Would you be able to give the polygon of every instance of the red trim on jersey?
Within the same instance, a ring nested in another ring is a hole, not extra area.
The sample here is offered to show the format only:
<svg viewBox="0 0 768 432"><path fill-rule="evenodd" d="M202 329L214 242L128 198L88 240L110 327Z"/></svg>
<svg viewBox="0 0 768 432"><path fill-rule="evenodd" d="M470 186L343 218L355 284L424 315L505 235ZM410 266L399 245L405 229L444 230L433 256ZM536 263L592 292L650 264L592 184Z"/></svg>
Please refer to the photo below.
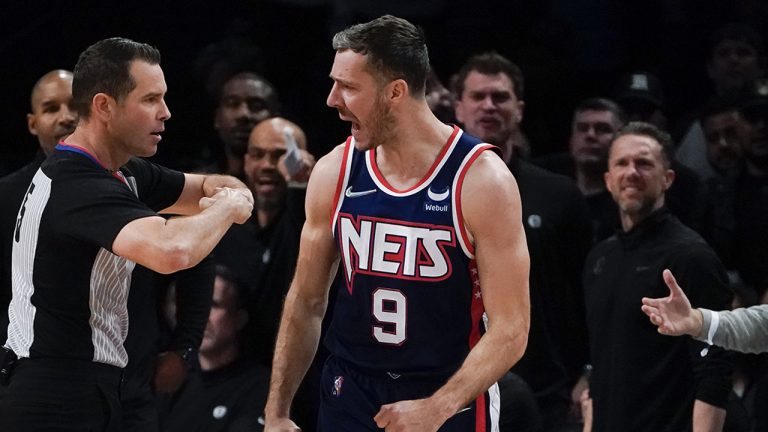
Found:
<svg viewBox="0 0 768 432"><path fill-rule="evenodd" d="M469 340L469 346L471 350L479 341L481 337L480 326L483 325L484 304L482 298L482 293L480 287L480 283L476 260L472 259L469 263L469 271L472 297L470 314L472 327L470 331Z"/></svg>
<svg viewBox="0 0 768 432"><path fill-rule="evenodd" d="M474 259L469 262L469 272L471 284L471 293L472 297L471 302L470 319L471 327L469 338L469 344L470 350L478 343L481 337L481 326L485 326L483 318L484 312L484 307L477 266L477 262ZM476 431L486 431L486 393L482 393L476 400Z"/></svg>
<svg viewBox="0 0 768 432"><path fill-rule="evenodd" d="M469 337L469 344L470 350L478 343L481 337L481 326L485 326L483 316L485 311L476 260L472 259L469 263L469 271L472 295L470 317L471 315L471 329ZM475 428L476 432L486 432L486 427L487 391L478 396L475 401L476 407Z"/></svg>
<svg viewBox="0 0 768 432"><path fill-rule="evenodd" d="M342 161L340 166L340 170L333 202L331 210L330 221L332 231L334 227L334 218L341 195L346 173L346 167L349 153L352 147L351 142L352 137L350 135L346 141Z"/></svg>
<svg viewBox="0 0 768 432"><path fill-rule="evenodd" d="M461 235L465 245L471 254L474 255L474 248L466 231L461 204L461 193L464 179L470 167L483 151L496 148L494 145L486 144L480 147L470 158L464 166L462 170L458 175L458 179L456 189L454 193L455 198L457 218L456 222L459 229L459 235Z"/></svg>
<svg viewBox="0 0 768 432"><path fill-rule="evenodd" d="M484 392L478 396L475 402L476 406L476 411L475 422L476 420L475 429L476 432L483 432L487 431L486 424L486 393Z"/></svg>
<svg viewBox="0 0 768 432"><path fill-rule="evenodd" d="M443 146L439 154L426 174L413 186L405 190L399 190L391 186L380 172L376 163L376 149L374 148L369 151L369 158L373 173L379 181L387 188L397 193L407 193L419 187L427 181L445 156L459 131L459 127L453 124L453 131L447 141Z"/></svg>

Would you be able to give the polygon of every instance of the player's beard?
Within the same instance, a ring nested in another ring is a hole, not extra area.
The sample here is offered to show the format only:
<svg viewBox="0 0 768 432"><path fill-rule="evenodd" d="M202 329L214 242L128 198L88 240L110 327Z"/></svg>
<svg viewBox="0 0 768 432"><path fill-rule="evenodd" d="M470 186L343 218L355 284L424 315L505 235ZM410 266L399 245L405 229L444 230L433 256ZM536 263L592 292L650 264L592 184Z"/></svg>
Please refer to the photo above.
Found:
<svg viewBox="0 0 768 432"><path fill-rule="evenodd" d="M371 114L370 141L370 147L373 148L387 142L391 141L395 135L396 124L394 116L389 106L383 101L381 97L377 97L373 110Z"/></svg>

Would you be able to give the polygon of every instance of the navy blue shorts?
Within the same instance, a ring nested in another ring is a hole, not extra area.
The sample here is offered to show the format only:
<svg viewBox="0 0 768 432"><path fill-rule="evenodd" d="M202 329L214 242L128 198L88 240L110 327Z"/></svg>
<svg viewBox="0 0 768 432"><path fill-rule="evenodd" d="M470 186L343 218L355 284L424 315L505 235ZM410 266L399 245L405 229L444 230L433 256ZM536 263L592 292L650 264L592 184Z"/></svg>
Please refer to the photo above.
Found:
<svg viewBox="0 0 768 432"><path fill-rule="evenodd" d="M431 395L446 382L449 377L398 375L381 372L362 371L332 355L326 360L321 379L321 401L317 428L321 432L339 432L384 431L377 427L373 419L383 405L405 400L421 399ZM438 431L442 432L498 432L499 404L498 386L494 384L489 390L448 420Z"/></svg>

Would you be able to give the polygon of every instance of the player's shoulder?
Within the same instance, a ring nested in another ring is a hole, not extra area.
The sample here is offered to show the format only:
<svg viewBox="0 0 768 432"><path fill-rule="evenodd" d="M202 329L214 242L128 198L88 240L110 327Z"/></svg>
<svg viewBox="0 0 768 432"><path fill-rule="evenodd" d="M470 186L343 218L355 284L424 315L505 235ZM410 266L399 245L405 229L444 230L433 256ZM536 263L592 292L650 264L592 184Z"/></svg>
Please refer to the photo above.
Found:
<svg viewBox="0 0 768 432"><path fill-rule="evenodd" d="M342 171L342 167L347 153L347 144L343 143L333 148L329 153L319 159L313 169L308 183L306 195L307 203L311 205L319 205L324 206L333 201L333 196L337 188Z"/></svg>
<svg viewBox="0 0 768 432"><path fill-rule="evenodd" d="M344 162L348 149L347 141L336 146L330 151L318 160L312 172L312 177L321 177L330 176L335 178L338 174L342 164Z"/></svg>
<svg viewBox="0 0 768 432"><path fill-rule="evenodd" d="M505 188L515 183L514 177L503 161L500 156L489 148L479 152L467 171L465 182L470 182L470 184L477 184L486 187L492 187L496 186Z"/></svg>

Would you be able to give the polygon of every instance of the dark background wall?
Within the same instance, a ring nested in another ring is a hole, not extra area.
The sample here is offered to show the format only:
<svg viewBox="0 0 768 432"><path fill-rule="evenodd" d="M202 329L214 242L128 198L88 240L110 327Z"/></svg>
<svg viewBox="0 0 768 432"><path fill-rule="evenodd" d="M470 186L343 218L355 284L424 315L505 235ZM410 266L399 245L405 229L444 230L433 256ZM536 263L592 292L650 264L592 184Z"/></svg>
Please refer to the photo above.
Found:
<svg viewBox="0 0 768 432"><path fill-rule="evenodd" d="M446 81L469 55L493 48L521 65L527 80L525 129L531 139L535 155L564 149L571 109L578 99L589 96L609 96L620 73L643 68L661 76L673 119L701 104L712 92L704 68L710 32L727 21L749 22L766 35L767 2L756 0L631 0L619 1L597 0L262 0L222 1L140 0L128 2L3 0L0 4L0 87L3 98L0 107L0 163L17 167L33 156L36 143L26 130L25 114L29 111L29 91L38 77L54 68L72 69L80 52L91 43L109 36L123 36L156 45L161 51L169 91L167 98L172 114L158 158L164 163L183 167L184 161L205 151L216 140L212 130L212 102L204 90L205 80L195 65L201 51L211 43L233 38L250 41L262 49L264 73L276 86L284 103L283 114L301 124L307 131L312 151L319 157L345 138L349 129L324 102L331 83L327 77L333 57L330 41L332 33L350 23L364 21L387 12L403 16L422 26L427 35L431 58L439 75Z"/></svg>

